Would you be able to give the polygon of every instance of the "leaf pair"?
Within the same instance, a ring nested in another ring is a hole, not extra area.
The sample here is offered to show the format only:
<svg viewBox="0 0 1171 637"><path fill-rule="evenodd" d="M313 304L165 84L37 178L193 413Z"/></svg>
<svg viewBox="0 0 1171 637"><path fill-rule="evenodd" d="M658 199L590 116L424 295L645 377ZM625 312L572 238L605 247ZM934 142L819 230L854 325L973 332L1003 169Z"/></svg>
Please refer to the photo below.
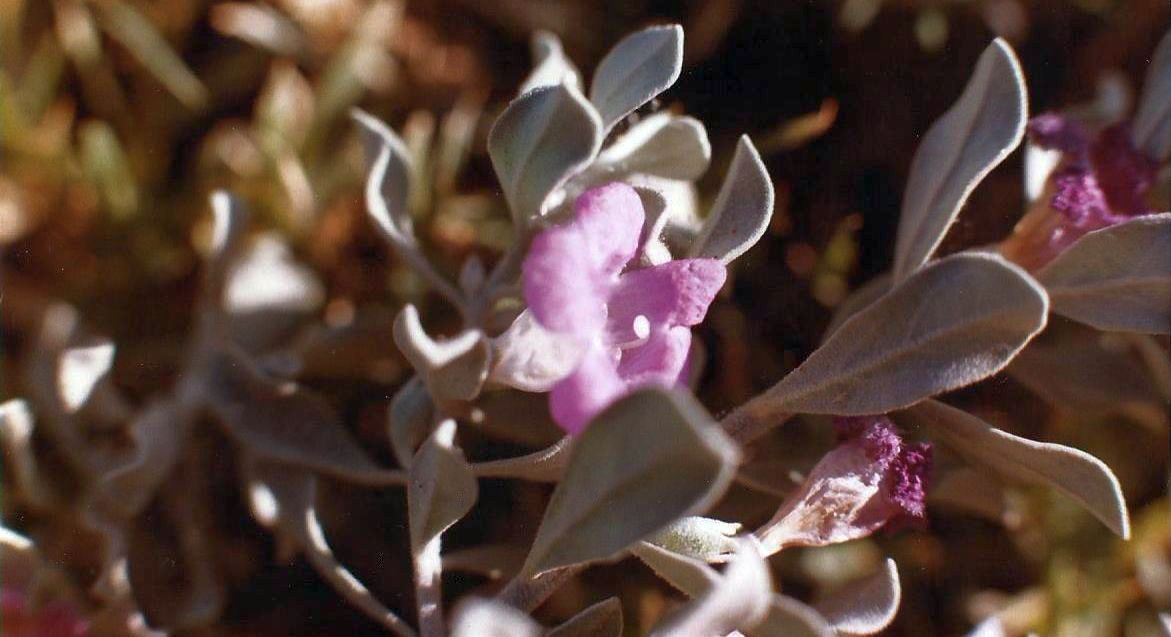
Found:
<svg viewBox="0 0 1171 637"><path fill-rule="evenodd" d="M581 91L580 76L551 34L538 34L533 41L537 66L522 88L522 94L509 105L489 132L488 152L518 226L543 213L548 196L595 161L607 134L618 121L672 85L681 71L683 35L681 26L673 25L646 29L622 39L598 65L591 82L588 101ZM680 169L685 175L705 169L710 150L702 126L692 120L681 119L641 124L602 161L611 167L626 163L631 170L652 168L660 164L672 164L675 151L684 150L693 166Z"/></svg>

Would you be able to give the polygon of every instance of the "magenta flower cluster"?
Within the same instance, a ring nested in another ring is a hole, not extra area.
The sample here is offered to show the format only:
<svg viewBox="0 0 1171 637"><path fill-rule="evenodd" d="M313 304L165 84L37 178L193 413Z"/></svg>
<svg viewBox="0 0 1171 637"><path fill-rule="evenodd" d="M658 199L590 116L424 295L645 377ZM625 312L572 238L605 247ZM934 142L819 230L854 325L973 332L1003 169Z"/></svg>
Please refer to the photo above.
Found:
<svg viewBox="0 0 1171 637"><path fill-rule="evenodd" d="M1054 191L1050 203L1051 208L1061 214L1064 222L1048 237L1053 254L1060 252L1086 233L1113 225L1135 216L1154 212L1147 203L1147 194L1154 184L1159 163L1134 147L1127 123L1115 124L1092 136L1079 122L1055 113L1047 113L1031 119L1028 129L1031 141L1042 148L1061 151L1064 165L1053 176Z"/></svg>
<svg viewBox="0 0 1171 637"><path fill-rule="evenodd" d="M582 354L575 369L551 388L550 408L555 421L570 433L579 433L597 413L628 392L644 386L672 387L682 380L691 346L691 327L703 321L708 307L725 280L725 268L719 260L706 258L674 260L638 269L636 256L644 240L645 212L636 190L623 183L613 183L586 191L575 202L575 215L571 223L546 229L535 238L523 266L523 295L538 323L547 330L577 340Z"/></svg>
<svg viewBox="0 0 1171 637"><path fill-rule="evenodd" d="M933 451L929 443L905 444L890 419L880 416L834 418L834 423L840 439L846 444L860 444L883 477L882 490L889 514L887 522L897 524L922 521L926 516L925 500L928 481L933 461Z"/></svg>

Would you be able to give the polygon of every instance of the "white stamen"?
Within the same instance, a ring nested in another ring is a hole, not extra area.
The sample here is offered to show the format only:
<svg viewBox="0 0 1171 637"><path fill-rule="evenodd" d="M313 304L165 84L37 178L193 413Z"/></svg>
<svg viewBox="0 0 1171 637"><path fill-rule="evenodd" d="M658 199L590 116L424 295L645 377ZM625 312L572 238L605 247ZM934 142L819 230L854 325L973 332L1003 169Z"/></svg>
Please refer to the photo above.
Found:
<svg viewBox="0 0 1171 637"><path fill-rule="evenodd" d="M645 316L640 314L633 320L633 329L634 333L639 340L642 340L648 338L650 333L650 326L649 319Z"/></svg>

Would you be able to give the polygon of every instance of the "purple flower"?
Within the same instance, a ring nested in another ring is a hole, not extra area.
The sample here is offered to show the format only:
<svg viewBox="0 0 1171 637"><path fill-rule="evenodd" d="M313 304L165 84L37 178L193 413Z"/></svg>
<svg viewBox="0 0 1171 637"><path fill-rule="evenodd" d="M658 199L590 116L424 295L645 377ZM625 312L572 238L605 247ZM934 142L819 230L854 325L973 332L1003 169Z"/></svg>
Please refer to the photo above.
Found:
<svg viewBox="0 0 1171 637"><path fill-rule="evenodd" d="M932 448L926 443L906 444L888 418L880 416L835 418L841 443L822 458L799 488L786 501L770 522L757 532L769 554L791 546L823 546L867 537L881 528L920 524L926 519L925 499L932 462Z"/></svg>
<svg viewBox="0 0 1171 637"><path fill-rule="evenodd" d="M545 230L534 239L523 267L523 294L534 317L545 330L571 337L581 345L580 359L572 372L552 387L550 400L553 418L569 433L579 433L598 412L633 389L649 385L669 387L680 382L692 341L690 327L702 321L710 303L726 279L725 267L716 259L687 259L670 261L644 269L632 269L646 216L636 190L623 183L613 183L586 191L575 201L575 217L570 223Z"/></svg>
<svg viewBox="0 0 1171 637"><path fill-rule="evenodd" d="M1027 224L1045 235L1027 243L1036 246L1029 251L1039 253L1024 255L1027 266L1033 268L1042 266L1082 236L1089 232L1114 225L1134 216L1153 213L1146 196L1154 183L1159 164L1134 146L1126 123L1110 126L1093 135L1075 121L1056 113L1046 113L1031 120L1029 124L1029 137L1038 147L1062 152L1062 163L1052 177L1052 194L1047 206L1060 215L1041 223Z"/></svg>

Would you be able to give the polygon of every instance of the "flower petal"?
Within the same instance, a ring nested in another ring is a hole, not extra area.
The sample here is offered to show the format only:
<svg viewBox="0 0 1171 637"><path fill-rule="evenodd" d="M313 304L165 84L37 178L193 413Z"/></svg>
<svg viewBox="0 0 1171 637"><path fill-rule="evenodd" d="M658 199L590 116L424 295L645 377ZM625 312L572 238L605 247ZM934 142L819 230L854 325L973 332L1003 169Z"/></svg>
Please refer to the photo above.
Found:
<svg viewBox="0 0 1171 637"><path fill-rule="evenodd" d="M535 237L523 265L523 292L525 300L539 323L549 331L572 334L587 339L604 325L606 313L605 300L605 280L600 280L587 245L578 226L571 225L547 229Z"/></svg>
<svg viewBox="0 0 1171 637"><path fill-rule="evenodd" d="M575 202L576 217L572 225L578 227L588 247L592 261L604 275L617 275L636 254L645 218L642 202L634 188L622 182L615 182L588 190L579 196Z"/></svg>
<svg viewBox="0 0 1171 637"><path fill-rule="evenodd" d="M1101 188L1112 210L1126 214L1142 214L1150 211L1145 196L1155 182L1159 164L1143 154L1134 147L1130 137L1128 127L1124 125L1115 125L1101 132L1090 149L1090 157Z"/></svg>
<svg viewBox="0 0 1171 637"><path fill-rule="evenodd" d="M574 372L554 386L550 393L550 411L555 421L570 434L577 434L584 430L592 418L627 392L627 384L618 376L612 355L603 348L594 346L585 352L580 364Z"/></svg>
<svg viewBox="0 0 1171 637"><path fill-rule="evenodd" d="M632 389L650 384L670 387L676 385L687 359L692 337L690 328L678 326L653 332L646 343L641 346L624 350L617 368L617 373Z"/></svg>
<svg viewBox="0 0 1171 637"><path fill-rule="evenodd" d="M701 258L672 261L648 268L628 272L622 275L611 292L608 304L607 331L613 342L620 343L632 340L634 320L644 315L653 329L665 326L693 326L702 321L710 304L725 281L726 269L718 259Z"/></svg>

